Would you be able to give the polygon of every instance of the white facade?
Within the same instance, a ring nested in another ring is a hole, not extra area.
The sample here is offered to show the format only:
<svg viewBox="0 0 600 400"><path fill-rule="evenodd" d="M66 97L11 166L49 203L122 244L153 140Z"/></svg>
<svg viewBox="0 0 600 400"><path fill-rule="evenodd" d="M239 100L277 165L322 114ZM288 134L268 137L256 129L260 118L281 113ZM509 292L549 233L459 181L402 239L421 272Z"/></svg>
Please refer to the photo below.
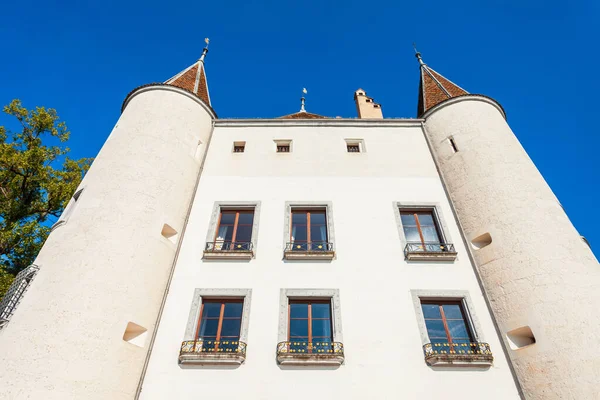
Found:
<svg viewBox="0 0 600 400"><path fill-rule="evenodd" d="M199 395L217 399L299 399L308 397L322 399L449 398L473 398L517 399L518 392L428 148L419 120L392 120L363 122L359 120L277 121L250 121L218 120L216 125L184 238L141 392L141 399L186 398ZM276 347L279 340L280 289L339 289L342 333L346 361L340 366L280 366L276 359ZM184 337L195 289L252 289L246 360L241 366L178 365L179 350ZM415 290L441 294L461 291L470 294L473 309L469 311L478 322L480 339L490 344L494 357L493 367L428 367L424 360L422 336L412 294ZM215 202L235 204L258 201L260 205L255 258L250 261L206 261L202 257ZM283 261L286 203L331 203L336 256L332 261ZM394 208L398 202L410 204L437 204L444 226L446 238L457 246L458 258L453 262L406 262ZM362 139L366 153L347 153L345 139ZM292 140L291 153L275 153L275 140ZM232 153L233 143L246 141L244 153Z"/></svg>

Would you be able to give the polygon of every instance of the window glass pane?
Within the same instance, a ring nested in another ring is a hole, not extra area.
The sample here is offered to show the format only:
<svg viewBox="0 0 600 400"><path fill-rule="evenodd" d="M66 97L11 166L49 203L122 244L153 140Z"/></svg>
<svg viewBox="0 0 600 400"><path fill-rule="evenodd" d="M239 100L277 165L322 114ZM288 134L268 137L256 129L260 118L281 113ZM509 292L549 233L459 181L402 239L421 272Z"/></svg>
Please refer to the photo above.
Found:
<svg viewBox="0 0 600 400"><path fill-rule="evenodd" d="M308 304L307 304L294 303L290 304L291 311L290 309L290 318L308 318Z"/></svg>
<svg viewBox="0 0 600 400"><path fill-rule="evenodd" d="M426 320L426 325L429 337L432 338L432 337L439 338L445 338L447 337L442 320Z"/></svg>
<svg viewBox="0 0 600 400"><path fill-rule="evenodd" d="M417 214L419 219L419 223L423 226L424 225L434 225L434 222L433 217L431 212L428 212L426 213L421 212Z"/></svg>
<svg viewBox="0 0 600 400"><path fill-rule="evenodd" d="M250 225L246 225L242 226L238 226L236 237L236 242L249 242L251 241L252 233L252 226Z"/></svg>
<svg viewBox="0 0 600 400"><path fill-rule="evenodd" d="M235 212L222 212L221 217L220 224L229 224L233 225L235 221Z"/></svg>
<svg viewBox="0 0 600 400"><path fill-rule="evenodd" d="M203 306L202 317L202 318L213 317L217 317L217 319L220 315L221 303L205 302Z"/></svg>
<svg viewBox="0 0 600 400"><path fill-rule="evenodd" d="M307 227L305 226L300 225L298 226L293 226L292 229L292 240L295 241L306 241L307 239Z"/></svg>
<svg viewBox="0 0 600 400"><path fill-rule="evenodd" d="M326 223L325 212L311 212L310 214L311 220L311 224L318 224L325 225Z"/></svg>
<svg viewBox="0 0 600 400"><path fill-rule="evenodd" d="M225 304L224 317L236 317L241 318L242 314L243 304L242 302L230 302L232 303L227 303Z"/></svg>
<svg viewBox="0 0 600 400"><path fill-rule="evenodd" d="M240 212L238 222L238 224L247 224L251 225L253 223L253 219L254 213L252 212Z"/></svg>
<svg viewBox="0 0 600 400"><path fill-rule="evenodd" d="M238 337L240 333L241 321L241 319L224 319L222 323L221 333L221 337L227 336L228 337Z"/></svg>
<svg viewBox="0 0 600 400"><path fill-rule="evenodd" d="M311 225L311 241L314 242L326 242L327 240L327 233L326 226L324 225L316 225L318 226Z"/></svg>
<svg viewBox="0 0 600 400"><path fill-rule="evenodd" d="M291 319L293 320L290 320L290 337L303 337L308 336L308 320L304 319L298 320Z"/></svg>
<svg viewBox="0 0 600 400"><path fill-rule="evenodd" d="M216 336L218 328L219 320L217 319L203 319L201 322L200 332L199 333L199 337L210 336Z"/></svg>
<svg viewBox="0 0 600 400"><path fill-rule="evenodd" d="M402 213L401 216L401 221L403 226L416 226L416 221L413 214L411 213Z"/></svg>
<svg viewBox="0 0 600 400"><path fill-rule="evenodd" d="M408 227L404 226L404 231L406 238L407 242L419 242L421 241L419 233L417 228L415 227Z"/></svg>
<svg viewBox="0 0 600 400"><path fill-rule="evenodd" d="M231 241L233 233L233 226L225 226L221 225L218 232L217 236L216 241Z"/></svg>
<svg viewBox="0 0 600 400"><path fill-rule="evenodd" d="M307 214L304 212L293 212L292 215L292 223L295 224L306 224L307 222Z"/></svg>
<svg viewBox="0 0 600 400"><path fill-rule="evenodd" d="M312 318L330 318L330 304L328 303L314 303L311 305L312 309Z"/></svg>
<svg viewBox="0 0 600 400"><path fill-rule="evenodd" d="M312 320L312 336L315 337L331 337L331 321L328 319L324 320Z"/></svg>
<svg viewBox="0 0 600 400"><path fill-rule="evenodd" d="M422 309L424 316L424 318L428 318L441 319L441 314L439 308L439 306L435 304L422 304Z"/></svg>
<svg viewBox="0 0 600 400"><path fill-rule="evenodd" d="M468 330L466 325L464 321L462 320L447 320L447 322L451 337L462 338L468 338L469 336Z"/></svg>
<svg viewBox="0 0 600 400"><path fill-rule="evenodd" d="M437 230L435 226L422 226L422 231L425 243L426 242L439 242L439 238Z"/></svg>
<svg viewBox="0 0 600 400"><path fill-rule="evenodd" d="M461 308L459 304L444 304L443 307L444 313L446 318L449 319L463 319L463 314L462 316Z"/></svg>

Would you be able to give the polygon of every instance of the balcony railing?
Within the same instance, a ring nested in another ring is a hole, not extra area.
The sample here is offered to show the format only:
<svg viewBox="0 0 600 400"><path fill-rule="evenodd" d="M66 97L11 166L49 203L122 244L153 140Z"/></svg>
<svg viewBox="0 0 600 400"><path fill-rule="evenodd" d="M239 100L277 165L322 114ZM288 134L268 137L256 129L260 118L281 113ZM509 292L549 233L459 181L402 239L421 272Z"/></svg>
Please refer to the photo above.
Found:
<svg viewBox="0 0 600 400"><path fill-rule="evenodd" d="M490 366L493 361L493 356L489 344L481 342L476 342L472 343L428 343L423 346L426 363L433 366L438 365L448 365L452 364L456 365L477 366Z"/></svg>
<svg viewBox="0 0 600 400"><path fill-rule="evenodd" d="M321 241L303 242L294 241L296 242L288 242L285 247L284 256L287 259L333 259L335 254L334 250L334 246L332 242Z"/></svg>
<svg viewBox="0 0 600 400"><path fill-rule="evenodd" d="M246 242L218 241L206 242L205 252L206 251L214 252L219 251L252 251L253 246L252 242Z"/></svg>
<svg viewBox="0 0 600 400"><path fill-rule="evenodd" d="M447 261L456 259L457 253L453 244L451 243L427 242L424 243L420 242L408 242L405 247L404 252L406 259L411 260L415 259L418 260L440 260Z"/></svg>
<svg viewBox="0 0 600 400"><path fill-rule="evenodd" d="M204 259L237 259L250 260L253 256L253 242L227 241L212 241L206 243L204 254Z"/></svg>
<svg viewBox="0 0 600 400"><path fill-rule="evenodd" d="M342 343L338 342L317 341L313 342L297 341L278 342L277 349L277 360L282 364L317 364L340 365L344 360L344 347Z"/></svg>
<svg viewBox="0 0 600 400"><path fill-rule="evenodd" d="M198 339L199 340L187 341L182 342L179 358L181 363L202 364L240 364L246 359L246 343L236 340L223 340L219 341Z"/></svg>

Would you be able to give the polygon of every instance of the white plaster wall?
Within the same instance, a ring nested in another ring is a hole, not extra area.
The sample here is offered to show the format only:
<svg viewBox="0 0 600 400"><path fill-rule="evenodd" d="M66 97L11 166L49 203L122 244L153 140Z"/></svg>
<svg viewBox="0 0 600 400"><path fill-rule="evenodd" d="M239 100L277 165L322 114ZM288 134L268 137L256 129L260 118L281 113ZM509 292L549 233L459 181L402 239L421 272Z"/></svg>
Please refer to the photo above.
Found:
<svg viewBox="0 0 600 400"><path fill-rule="evenodd" d="M394 127L362 128L326 126L304 127L263 126L257 127L216 127L159 328L141 395L144 400L174 398L206 397L213 399L414 399L461 398L518 399L517 390L466 253L420 127L414 123ZM339 368L278 366L275 357L278 334L279 297L281 288L323 288L340 290L343 332L346 360ZM469 290L481 325L483 339L490 343L495 357L494 366L487 370L468 368L432 369L425 364L420 334L410 293L410 289L447 290ZM177 360L195 288L252 288L252 298L246 363L236 368L179 366ZM439 202L459 255L454 263L405 263L392 205L393 201ZM249 262L202 261L202 252L214 201L261 200L257 258ZM332 201L337 258L330 263L282 261L285 201ZM368 152L363 154L346 153L344 138L363 138ZM273 139L293 139L291 154L275 154ZM233 141L246 141L246 151L240 155L231 153Z"/></svg>
<svg viewBox="0 0 600 400"><path fill-rule="evenodd" d="M479 272L503 335L508 331L527 325L531 327L538 343L522 349L509 351L526 397L532 399L584 399L599 398L600 352L596 339L600 333L600 319L597 314L600 297L600 266L587 245L583 242L547 184L526 153L492 101L475 97L463 97L431 112L426 118L426 128L463 228L469 240L489 231L493 240L490 245L474 252ZM447 140L452 135L460 152L454 154ZM556 149L556 156L560 158L560 149Z"/></svg>
<svg viewBox="0 0 600 400"><path fill-rule="evenodd" d="M52 232L36 260L41 269L9 324L0 333L0 399L130 399L134 397L148 345L139 347L121 340L127 323L131 321L152 331L157 316L175 251L175 245L160 235L164 222L181 231L201 163L194 157L199 139L206 143L211 131L211 116L201 104L182 91L165 87L144 89L132 98L81 185L85 189L67 223Z"/></svg>

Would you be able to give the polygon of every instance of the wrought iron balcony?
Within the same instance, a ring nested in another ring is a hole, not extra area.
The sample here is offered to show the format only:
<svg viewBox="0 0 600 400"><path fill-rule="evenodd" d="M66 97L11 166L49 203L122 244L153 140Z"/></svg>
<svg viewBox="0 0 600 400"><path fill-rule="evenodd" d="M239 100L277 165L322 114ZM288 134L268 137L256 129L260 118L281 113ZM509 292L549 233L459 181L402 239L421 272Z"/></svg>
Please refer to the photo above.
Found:
<svg viewBox="0 0 600 400"><path fill-rule="evenodd" d="M335 255L333 243L321 241L301 242L295 241L297 242L287 242L284 253L284 258L289 259L324 259L329 260L333 259Z"/></svg>
<svg viewBox="0 0 600 400"><path fill-rule="evenodd" d="M344 359L344 348L342 343L338 342L325 342L317 341L313 342L297 341L278 342L277 349L277 359L280 364L296 364L305 365L309 364L328 365L339 365L343 363Z"/></svg>
<svg viewBox="0 0 600 400"><path fill-rule="evenodd" d="M219 341L198 339L199 340L186 341L182 342L179 358L179 362L183 364L231 364L238 365L244 362L246 357L246 343L236 340L223 340Z"/></svg>
<svg viewBox="0 0 600 400"><path fill-rule="evenodd" d="M456 259L457 253L453 244L449 243L427 242L424 243L420 242L408 242L404 250L404 253L407 260L412 260L433 261L437 260L442 261L452 261Z"/></svg>
<svg viewBox="0 0 600 400"><path fill-rule="evenodd" d="M251 259L253 256L253 242L223 241L212 241L206 243L204 254L204 259Z"/></svg>
<svg viewBox="0 0 600 400"><path fill-rule="evenodd" d="M455 365L460 366L478 366L487 367L492 365L493 357L489 344L480 342L473 343L428 343L423 346L426 361L428 365L433 366Z"/></svg>

